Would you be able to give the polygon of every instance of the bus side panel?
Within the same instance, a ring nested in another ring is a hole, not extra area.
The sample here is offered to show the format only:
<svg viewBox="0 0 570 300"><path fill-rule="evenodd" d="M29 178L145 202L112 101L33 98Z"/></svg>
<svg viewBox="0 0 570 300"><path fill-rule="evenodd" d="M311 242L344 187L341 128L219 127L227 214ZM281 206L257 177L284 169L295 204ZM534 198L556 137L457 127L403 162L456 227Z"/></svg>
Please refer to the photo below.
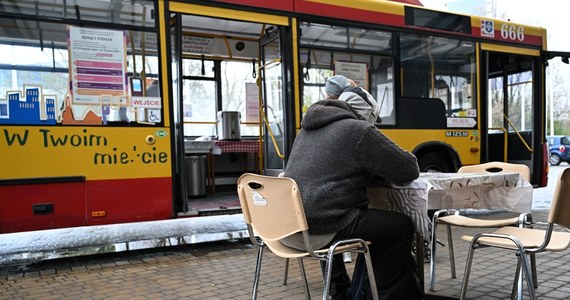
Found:
<svg viewBox="0 0 570 300"><path fill-rule="evenodd" d="M15 232L66 227L81 226L86 224L85 213L85 182L66 183L27 184L19 185L0 185L0 233Z"/></svg>
<svg viewBox="0 0 570 300"><path fill-rule="evenodd" d="M172 217L172 184L171 177L163 178L130 179L124 180L101 180L85 182L5 185L0 186L0 233L16 232L71 227L89 225L95 225L168 219Z"/></svg>
<svg viewBox="0 0 570 300"><path fill-rule="evenodd" d="M86 192L87 190L86 216L88 225L97 225L127 222L134 222L167 219L172 217L172 181L171 177L166 177L162 178L121 179L113 180L99 180L87 182Z"/></svg>
<svg viewBox="0 0 570 300"><path fill-rule="evenodd" d="M55 126L3 126L0 130L0 176L0 212L1 232L59 228L88 225L163 219L172 217L172 187L170 141L167 128L153 127Z"/></svg>

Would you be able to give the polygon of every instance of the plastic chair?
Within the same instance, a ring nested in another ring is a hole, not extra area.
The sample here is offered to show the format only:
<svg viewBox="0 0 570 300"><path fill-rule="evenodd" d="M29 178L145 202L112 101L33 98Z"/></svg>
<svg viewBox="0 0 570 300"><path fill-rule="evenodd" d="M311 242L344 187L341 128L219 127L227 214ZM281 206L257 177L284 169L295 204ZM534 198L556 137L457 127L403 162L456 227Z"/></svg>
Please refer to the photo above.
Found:
<svg viewBox="0 0 570 300"><path fill-rule="evenodd" d="M252 299L256 299L257 295L263 252L266 247L276 255L283 258L297 258L302 277L305 290L305 297L310 300L310 296L303 265L303 258L312 258L326 262L323 292L323 300L328 299L332 272L331 268L333 255L345 252L362 253L364 257L372 294L374 299L378 299L376 283L367 242L361 239L352 239L337 241L327 248L321 249L312 249L308 227L298 186L293 179L284 177L273 177L247 173L238 178L238 194L244 217L252 243L258 247L257 260L252 292ZM284 238L297 233L302 234L306 251L301 251L287 246L279 241Z"/></svg>
<svg viewBox="0 0 570 300"><path fill-rule="evenodd" d="M521 264L527 283L530 299L535 299L534 285L532 281L532 275L537 272L531 273L527 259L527 255L533 255L540 252L551 251L555 252L567 249L570 245L570 235L568 228L570 228L570 167L563 170L559 176L553 196L552 202L546 225L547 226L545 230L515 227L503 227L491 233L481 233L474 236L463 236L462 239L470 242L470 244L461 291L461 295L460 299L465 299L474 252L474 251L482 246L489 247L493 247L515 251L517 259L517 264L513 289L513 294L517 285L523 283L518 280L521 275ZM553 231L556 225L562 226L567 232Z"/></svg>
<svg viewBox="0 0 570 300"><path fill-rule="evenodd" d="M433 216L433 221L430 263L430 290L434 292L435 288L436 259L435 261L437 241L437 225L446 225L451 274L451 278L456 278L456 273L452 237L451 226L475 228L494 228L506 226L523 226L531 223L531 215L528 213L521 213L518 217L514 217L505 219L481 219L471 218L460 214L460 209L442 209L435 212ZM488 172L497 173L510 173L517 172L526 181L530 181L530 169L525 165L500 162L489 162L483 164L464 166L459 169L457 173L484 173Z"/></svg>

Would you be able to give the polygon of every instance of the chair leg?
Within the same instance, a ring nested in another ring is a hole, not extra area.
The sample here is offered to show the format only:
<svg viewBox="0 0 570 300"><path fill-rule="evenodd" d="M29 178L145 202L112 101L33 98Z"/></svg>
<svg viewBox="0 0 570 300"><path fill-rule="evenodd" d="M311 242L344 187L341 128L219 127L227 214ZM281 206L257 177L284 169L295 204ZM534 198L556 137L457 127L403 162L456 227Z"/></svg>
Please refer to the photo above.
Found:
<svg viewBox="0 0 570 300"><path fill-rule="evenodd" d="M429 290L431 291L435 291L435 282L436 264L435 260L437 244L437 238L436 234L437 228L437 221L434 217L434 220L432 224L431 240L430 247L431 252L430 255L430 283Z"/></svg>
<svg viewBox="0 0 570 300"><path fill-rule="evenodd" d="M527 260L526 254L524 252L520 251L520 259L522 262L522 266L524 270L524 274L527 282L529 294L529 298L532 300L536 299L535 295L534 284L531 273L529 263Z"/></svg>
<svg viewBox="0 0 570 300"><path fill-rule="evenodd" d="M529 293L529 298L533 300L535 299L534 282L534 276L536 272L532 272L527 259L526 254L520 254L520 251L516 253L517 259L517 268L515 276L515 280L512 291L511 295L511 299L515 299L514 295L516 288L517 295L517 299L523 299L523 274L526 279ZM532 255L530 255L532 261ZM521 264L522 266L523 269L521 269Z"/></svg>
<svg viewBox="0 0 570 300"><path fill-rule="evenodd" d="M538 283L536 265L536 258L535 254L529 254L530 264L531 272L532 276L533 286L535 289L538 288ZM519 298L521 294L522 296L522 287L520 287L518 292ZM523 286L522 285L522 279L523 278L519 279L519 285ZM520 274L523 271L519 271ZM517 267L520 269L520 266Z"/></svg>
<svg viewBox="0 0 570 300"><path fill-rule="evenodd" d="M538 288L538 284L536 264L536 258L535 254L530 254L530 260L532 276L533 281L533 285L535 289Z"/></svg>
<svg viewBox="0 0 570 300"><path fill-rule="evenodd" d="M288 275L289 263L289 259L287 258L285 258L284 268L284 272L283 285L287 285Z"/></svg>
<svg viewBox="0 0 570 300"><path fill-rule="evenodd" d="M530 260L532 276L533 281L533 285L535 289L538 288L538 283L536 267L536 259L535 254L530 254ZM527 226L528 225L533 224L533 220L532 216L529 212L528 214L524 214L522 221L519 226L520 227L522 228Z"/></svg>
<svg viewBox="0 0 570 300"><path fill-rule="evenodd" d="M454 254L454 250L452 236L451 226L447 225L447 229L448 247L449 254L451 273L451 278L456 278L456 272Z"/></svg>
<svg viewBox="0 0 570 300"><path fill-rule="evenodd" d="M368 276L370 282L370 286L372 297L374 300L378 300L379 299L376 281L370 255L368 248L366 248L366 250L364 254Z"/></svg>
<svg viewBox="0 0 570 300"><path fill-rule="evenodd" d="M431 246L430 249L431 250L430 257L430 291L435 291L436 265L436 258L437 244L439 243L444 246L437 238L437 231L438 219L440 216L446 216L450 215L450 212L446 210L442 210L435 212L432 218ZM451 229L449 225L445 225L447 226L448 234L450 257L452 268L452 278L456 278L455 274L455 270L454 259L452 261L451 257L453 256L452 247L452 242L450 236L450 231Z"/></svg>
<svg viewBox="0 0 570 300"><path fill-rule="evenodd" d="M258 286L261 269L262 258L263 256L263 251L265 246L259 246L258 249L257 260L255 272L253 285L252 292L252 300L256 300L257 298Z"/></svg>
<svg viewBox="0 0 570 300"><path fill-rule="evenodd" d="M303 260L302 258L298 258L299 267L303 282L304 288L305 298L306 300L310 300L311 299L310 295L310 291L309 291L307 279L304 266Z"/></svg>
<svg viewBox="0 0 570 300"><path fill-rule="evenodd" d="M465 267L464 277L463 280L460 293L460 300L464 300L466 295L467 288L470 274L470 271L474 254L474 251L477 246L471 242L469 248L467 259Z"/></svg>
<svg viewBox="0 0 570 300"><path fill-rule="evenodd" d="M310 300L310 292L308 287L308 283L306 275L302 258L298 258L299 267L302 279L303 280L304 290L306 300ZM289 264L289 260L290 259L286 258L285 261L283 284L283 285L287 285L288 276Z"/></svg>
<svg viewBox="0 0 570 300"><path fill-rule="evenodd" d="M326 258L325 269L323 273L324 277L323 286L323 292L322 299L324 300L328 300L330 291L330 283L331 285L332 270L333 256L334 248L333 250L329 250L329 253L328 253Z"/></svg>
<svg viewBox="0 0 570 300"><path fill-rule="evenodd" d="M517 263L514 281L513 282L513 286L511 294L511 300L520 299L522 299L522 275L521 262L520 257L517 261Z"/></svg>

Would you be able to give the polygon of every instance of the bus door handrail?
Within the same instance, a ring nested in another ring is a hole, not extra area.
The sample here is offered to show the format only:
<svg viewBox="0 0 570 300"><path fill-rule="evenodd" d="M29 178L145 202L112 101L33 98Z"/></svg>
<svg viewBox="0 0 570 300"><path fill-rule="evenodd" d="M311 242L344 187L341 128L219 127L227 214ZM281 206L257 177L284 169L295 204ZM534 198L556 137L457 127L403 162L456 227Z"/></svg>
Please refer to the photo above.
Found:
<svg viewBox="0 0 570 300"><path fill-rule="evenodd" d="M505 115L504 116L505 120L507 121L519 138L523 144L527 149L530 153L532 153L534 152L533 148L530 147L524 139L517 128L514 125L510 119Z"/></svg>
<svg viewBox="0 0 570 300"><path fill-rule="evenodd" d="M284 155L281 153L276 141L274 134L271 128L270 127L269 122L266 115L261 106L259 110L261 115L262 115L262 119L264 124L267 129L273 145L275 149L277 155L280 159L284 159Z"/></svg>
<svg viewBox="0 0 570 300"><path fill-rule="evenodd" d="M278 64L282 62L282 59L280 58L276 58L262 65L261 66L261 61L260 64L258 67L258 69L267 68L273 65Z"/></svg>

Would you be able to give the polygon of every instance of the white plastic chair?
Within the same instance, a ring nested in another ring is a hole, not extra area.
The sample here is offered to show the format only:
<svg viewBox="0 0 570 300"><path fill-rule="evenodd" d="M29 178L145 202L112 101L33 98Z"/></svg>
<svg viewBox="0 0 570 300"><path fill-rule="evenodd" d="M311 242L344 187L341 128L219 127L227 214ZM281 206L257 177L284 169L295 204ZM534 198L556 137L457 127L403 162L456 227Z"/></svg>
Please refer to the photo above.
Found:
<svg viewBox="0 0 570 300"><path fill-rule="evenodd" d="M456 279L456 272L454 255L452 237L451 226L475 228L495 228L512 225L513 226L522 226L531 222L531 217L529 213L521 213L518 217L514 217L505 219L489 219L471 218L460 214L460 209L442 209L435 212L433 216L433 222L431 242L430 271L430 290L435 291L436 269L436 254L438 238L437 235L437 225L445 225L447 230L447 235L449 256L451 272L451 277ZM500 162L489 162L483 164L464 166L459 169L457 173L484 173L488 172L497 173L512 173L517 172L526 181L530 181L530 169L525 165Z"/></svg>
<svg viewBox="0 0 570 300"><path fill-rule="evenodd" d="M516 227L503 227L491 233L481 233L474 236L463 236L462 239L470 242L470 244L461 291L461 295L460 299L465 299L475 249L489 247L493 247L510 250L514 251L517 258L517 265L511 298L514 297L515 288L519 285L519 276L521 276L521 266L527 283L530 299L535 299L533 276L537 272L530 269L527 255L532 255L550 250L554 252L566 250L570 245L570 234L568 230L570 226L570 167L563 170L559 176L553 197L551 206L547 221L547 226L545 230ZM554 227L558 225L566 229L566 232L554 231Z"/></svg>
<svg viewBox="0 0 570 300"><path fill-rule="evenodd" d="M307 222L298 186L293 179L284 177L273 177L247 173L238 178L238 194L244 217L252 243L258 247L257 261L252 292L252 299L256 299L263 255L263 251L266 247L276 255L283 258L297 258L303 278L306 298L310 299L302 258L312 258L326 262L323 287L323 300L328 300L332 270L332 261L333 255L345 252L362 253L364 257L373 298L378 299L376 283L367 242L361 239L351 239L334 242L330 247L323 249L313 249L311 245ZM297 233L302 234L306 251L301 251L287 246L279 241L284 238Z"/></svg>

